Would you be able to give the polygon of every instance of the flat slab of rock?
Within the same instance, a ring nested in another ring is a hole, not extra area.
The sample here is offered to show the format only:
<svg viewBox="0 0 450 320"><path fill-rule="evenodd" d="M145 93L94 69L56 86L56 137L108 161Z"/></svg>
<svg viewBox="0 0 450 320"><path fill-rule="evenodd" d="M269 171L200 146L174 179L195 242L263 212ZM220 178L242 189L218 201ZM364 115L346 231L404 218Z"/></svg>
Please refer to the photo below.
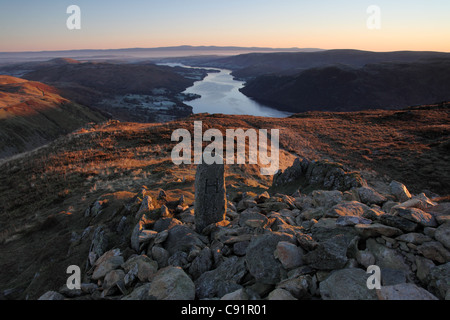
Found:
<svg viewBox="0 0 450 320"><path fill-rule="evenodd" d="M399 229L381 224L377 223L373 223L375 224L359 224L355 225L355 228L360 235L365 238L376 237L384 235L384 236L389 237L395 237L400 235L404 233Z"/></svg>

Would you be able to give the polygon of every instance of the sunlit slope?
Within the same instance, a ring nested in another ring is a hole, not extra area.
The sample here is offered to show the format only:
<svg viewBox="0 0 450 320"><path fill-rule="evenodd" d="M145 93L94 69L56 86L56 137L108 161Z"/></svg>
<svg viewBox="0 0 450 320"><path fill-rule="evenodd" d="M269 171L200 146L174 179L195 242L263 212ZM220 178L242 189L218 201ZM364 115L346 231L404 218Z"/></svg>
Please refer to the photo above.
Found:
<svg viewBox="0 0 450 320"><path fill-rule="evenodd" d="M0 158L6 157L38 147L56 138L62 134L68 133L90 122L100 122L105 119L102 115L86 107L72 102L60 96L55 88L42 83L1 75L0 82Z"/></svg>

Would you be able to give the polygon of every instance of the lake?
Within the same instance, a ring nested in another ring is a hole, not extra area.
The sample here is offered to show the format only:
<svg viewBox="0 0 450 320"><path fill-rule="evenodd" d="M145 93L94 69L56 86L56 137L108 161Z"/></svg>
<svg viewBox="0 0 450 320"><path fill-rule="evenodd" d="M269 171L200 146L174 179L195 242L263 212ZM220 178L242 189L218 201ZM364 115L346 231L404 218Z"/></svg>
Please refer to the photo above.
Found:
<svg viewBox="0 0 450 320"><path fill-rule="evenodd" d="M201 81L194 82L194 85L182 93L189 94L196 94L202 97L185 103L186 104L193 107L193 113L208 113L213 114L218 113L240 115L248 115L268 117L275 117L280 118L289 116L290 113L277 110L263 105L249 98L238 90L243 87L245 83L234 79L230 70L211 68L206 69L219 71L210 73ZM165 65L191 68L191 67L180 64L171 63Z"/></svg>

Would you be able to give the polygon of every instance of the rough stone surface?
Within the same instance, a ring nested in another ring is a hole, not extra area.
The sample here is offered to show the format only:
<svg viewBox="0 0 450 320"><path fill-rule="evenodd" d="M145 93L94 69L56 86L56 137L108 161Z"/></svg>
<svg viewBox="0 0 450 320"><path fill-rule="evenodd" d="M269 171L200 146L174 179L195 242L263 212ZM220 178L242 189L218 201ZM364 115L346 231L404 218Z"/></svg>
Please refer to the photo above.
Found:
<svg viewBox="0 0 450 320"><path fill-rule="evenodd" d="M196 230L201 233L204 228L211 224L219 222L225 219L227 204L225 184L224 165L222 164L214 164L210 165L204 164L200 164L197 168L195 180L195 201L194 205Z"/></svg>
<svg viewBox="0 0 450 320"><path fill-rule="evenodd" d="M438 300L438 298L433 295L429 292L422 288L412 283L404 283L391 286L382 286L380 291L381 299L384 300Z"/></svg>
<svg viewBox="0 0 450 320"><path fill-rule="evenodd" d="M362 269L352 269L344 269L333 272L328 278L320 283L320 292L322 299L327 300L378 300L375 290L369 290L367 287L367 280L369 275Z"/></svg>
<svg viewBox="0 0 450 320"><path fill-rule="evenodd" d="M193 300L195 297L195 285L186 273L181 268L170 266L163 269L159 270L152 281L148 292L149 296L154 297L159 300Z"/></svg>
<svg viewBox="0 0 450 320"><path fill-rule="evenodd" d="M278 259L274 258L274 251L276 250L277 246L280 241L288 241L292 238L285 234L275 232L256 237L252 239L247 249L246 258L246 262L250 273L255 277L257 281L268 284L275 284L280 281L281 278L282 266Z"/></svg>

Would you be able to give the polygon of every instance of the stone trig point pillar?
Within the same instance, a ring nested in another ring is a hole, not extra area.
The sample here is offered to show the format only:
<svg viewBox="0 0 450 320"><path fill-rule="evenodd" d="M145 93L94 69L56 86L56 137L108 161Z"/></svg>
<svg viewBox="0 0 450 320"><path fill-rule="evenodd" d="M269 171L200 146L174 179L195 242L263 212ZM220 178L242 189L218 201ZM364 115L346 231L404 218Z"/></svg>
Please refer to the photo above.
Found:
<svg viewBox="0 0 450 320"><path fill-rule="evenodd" d="M201 233L205 227L211 224L223 221L225 218L227 206L225 182L225 174L224 164L212 164L210 165L203 163L198 165L195 180L195 201L194 206L196 230Z"/></svg>

